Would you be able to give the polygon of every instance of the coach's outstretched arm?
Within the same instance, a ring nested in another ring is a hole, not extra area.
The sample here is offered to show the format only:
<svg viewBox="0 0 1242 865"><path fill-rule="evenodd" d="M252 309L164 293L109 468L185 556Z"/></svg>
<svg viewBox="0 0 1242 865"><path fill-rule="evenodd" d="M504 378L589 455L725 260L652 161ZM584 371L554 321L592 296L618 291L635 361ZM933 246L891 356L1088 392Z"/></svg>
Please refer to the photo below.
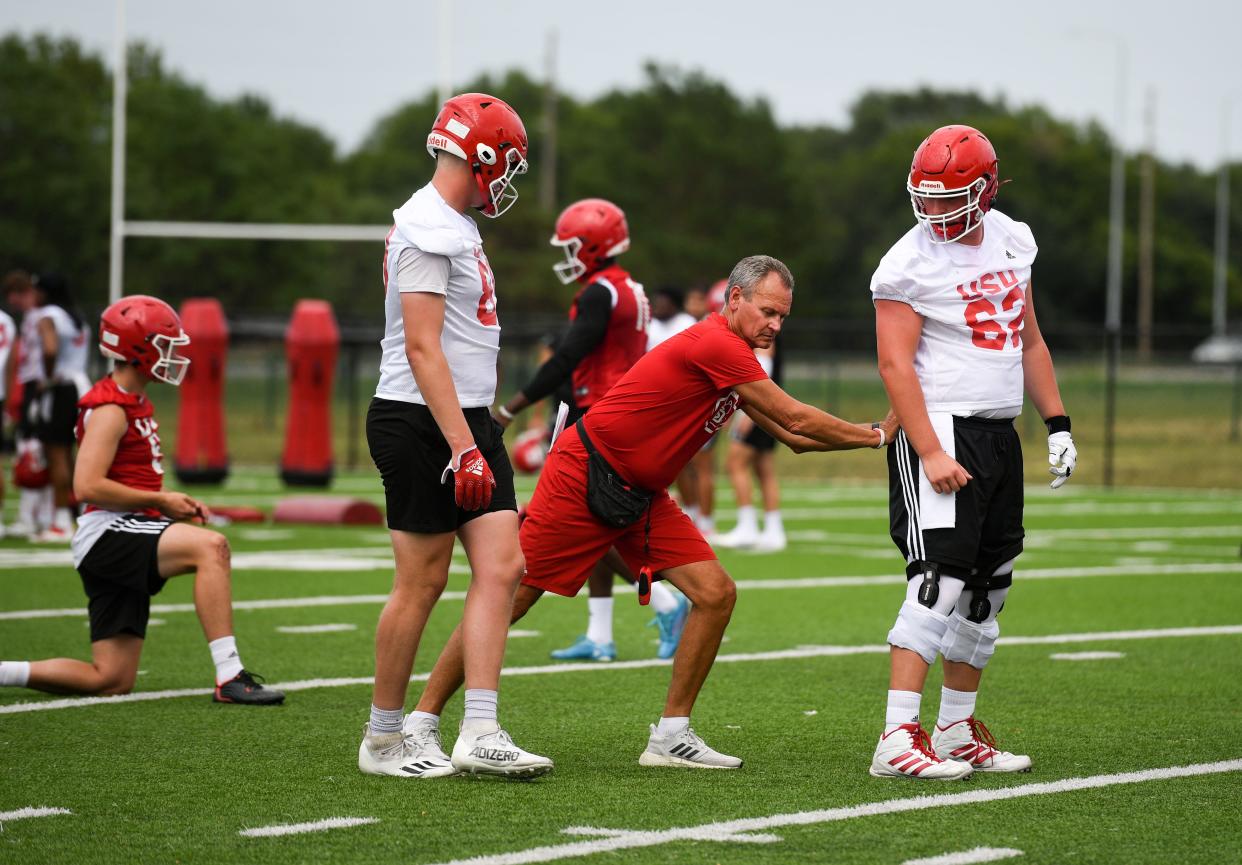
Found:
<svg viewBox="0 0 1242 865"><path fill-rule="evenodd" d="M737 385L734 389L743 400L743 410L763 428L796 452L841 450L868 447L875 448L892 441L897 429L896 419L891 414L884 422L882 433L868 424L856 424L843 420L814 407L796 400L769 379Z"/></svg>

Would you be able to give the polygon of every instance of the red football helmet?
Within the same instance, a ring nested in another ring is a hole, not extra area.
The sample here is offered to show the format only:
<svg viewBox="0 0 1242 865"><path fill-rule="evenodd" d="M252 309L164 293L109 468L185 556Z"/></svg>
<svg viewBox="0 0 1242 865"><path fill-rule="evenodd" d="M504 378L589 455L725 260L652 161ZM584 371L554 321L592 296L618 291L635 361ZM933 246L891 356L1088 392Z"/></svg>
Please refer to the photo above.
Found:
<svg viewBox="0 0 1242 865"><path fill-rule="evenodd" d="M101 316L99 348L103 356L135 366L147 376L174 385L181 384L191 360L178 354L176 348L190 344L190 339L183 329L178 315L172 307L160 299L143 295L134 295L123 298L107 307Z"/></svg>
<svg viewBox="0 0 1242 865"><path fill-rule="evenodd" d="M630 239L624 212L616 205L604 199L594 198L579 201L567 207L558 218L550 243L564 251L566 261L553 265L553 270L562 283L567 284L599 270L603 261L614 257L629 249Z"/></svg>
<svg viewBox="0 0 1242 865"><path fill-rule="evenodd" d="M707 301L709 312L722 313L728 299L729 289L728 278L719 280L712 285L708 292Z"/></svg>
<svg viewBox="0 0 1242 865"><path fill-rule="evenodd" d="M15 486L22 489L42 489L51 483L50 474L41 443L36 439L27 439L19 438L16 447L16 457L13 470L13 481Z"/></svg>
<svg viewBox="0 0 1242 865"><path fill-rule="evenodd" d="M509 209L519 197L512 178L527 171L528 138L523 124L517 113L505 102L488 94L466 93L451 98L443 104L425 144L433 159L437 150L444 150L466 161L472 170L486 204L478 210L488 217L495 218Z"/></svg>
<svg viewBox="0 0 1242 865"><path fill-rule="evenodd" d="M526 474L532 474L538 471L544 464L548 451L546 430L540 429L530 429L517 436L513 449L512 460L514 467L520 472Z"/></svg>
<svg viewBox="0 0 1242 865"><path fill-rule="evenodd" d="M953 242L978 227L985 213L990 210L999 188L997 156L989 140L979 130L963 125L950 125L938 129L929 135L915 151L907 184L916 220L924 226L932 243ZM964 204L947 213L927 213L928 201L948 199L964 195Z"/></svg>

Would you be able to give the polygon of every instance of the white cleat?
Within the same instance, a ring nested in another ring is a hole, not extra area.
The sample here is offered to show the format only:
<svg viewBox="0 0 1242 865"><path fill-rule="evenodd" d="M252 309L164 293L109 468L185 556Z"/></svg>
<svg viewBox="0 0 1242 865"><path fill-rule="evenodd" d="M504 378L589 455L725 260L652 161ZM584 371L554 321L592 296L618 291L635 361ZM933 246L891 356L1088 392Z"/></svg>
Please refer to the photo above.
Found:
<svg viewBox="0 0 1242 865"><path fill-rule="evenodd" d="M666 737L659 736L656 725L651 725L649 741L646 750L640 755L639 765L647 767L681 766L695 768L720 769L738 769L744 764L741 759L720 753L711 748L688 726Z"/></svg>
<svg viewBox="0 0 1242 865"><path fill-rule="evenodd" d="M431 724L418 725L419 733L412 733L405 730L400 732L371 734L368 723L364 728L364 738L359 748L358 767L364 774L381 775L409 778L431 778L455 775L457 771L442 750L437 729ZM425 725L431 727L430 735L423 729Z"/></svg>
<svg viewBox="0 0 1242 865"><path fill-rule="evenodd" d="M777 552L785 550L787 546L787 538L783 531L778 532L768 531L764 530L759 536L753 547L756 552Z"/></svg>
<svg viewBox="0 0 1242 865"><path fill-rule="evenodd" d="M728 532L714 535L710 540L712 545L728 549L747 549L755 547L760 542L760 534L755 530L749 530L738 526Z"/></svg>
<svg viewBox="0 0 1242 865"><path fill-rule="evenodd" d="M973 774L973 768L970 764L940 757L933 750L928 735L916 721L901 725L882 735L878 743L869 772L873 777L891 777L939 780L965 780Z"/></svg>
<svg viewBox="0 0 1242 865"><path fill-rule="evenodd" d="M1017 755L997 749L995 739L986 726L972 716L941 729L937 724L931 739L933 749L940 758L962 761L972 766L975 770L985 772L1029 772L1032 767L1031 757L1024 755Z"/></svg>
<svg viewBox="0 0 1242 865"><path fill-rule="evenodd" d="M475 728L468 732L464 724L452 753L452 766L461 773L479 775L495 775L520 779L532 779L550 773L555 766L550 758L528 752L516 745L507 732L495 723L480 730Z"/></svg>

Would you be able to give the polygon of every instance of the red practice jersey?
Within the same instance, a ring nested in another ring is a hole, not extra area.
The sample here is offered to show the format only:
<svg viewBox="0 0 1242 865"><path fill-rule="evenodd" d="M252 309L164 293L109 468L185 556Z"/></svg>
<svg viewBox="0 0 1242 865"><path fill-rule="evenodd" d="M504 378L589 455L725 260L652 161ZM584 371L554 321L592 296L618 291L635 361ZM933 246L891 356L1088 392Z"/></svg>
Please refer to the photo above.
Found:
<svg viewBox="0 0 1242 865"><path fill-rule="evenodd" d="M741 401L733 386L768 378L750 346L730 329L723 315L711 314L706 319L670 338L640 359L587 414L583 421L593 442L625 480L652 491L665 489L707 440L726 424Z"/></svg>
<svg viewBox="0 0 1242 865"><path fill-rule="evenodd" d="M153 405L144 394L129 393L121 389L109 375L98 381L78 402L78 418L75 431L78 442L82 440L87 419L92 410L103 405L116 404L126 412L127 426L106 476L110 480L135 489L150 491L162 490L163 473L158 424L153 417ZM160 516L160 511L147 509L140 512L152 516ZM98 510L95 505L87 505L86 512Z"/></svg>
<svg viewBox="0 0 1242 865"><path fill-rule="evenodd" d="M647 342L647 326L650 319L650 307L642 285L633 281L629 273L613 263L586 280L588 285L600 284L607 288L612 298L612 309L604 339L575 366L572 376L574 399L577 407L584 411L597 403L611 388L645 353ZM571 322L576 316L578 299L585 287L575 297L569 313Z"/></svg>

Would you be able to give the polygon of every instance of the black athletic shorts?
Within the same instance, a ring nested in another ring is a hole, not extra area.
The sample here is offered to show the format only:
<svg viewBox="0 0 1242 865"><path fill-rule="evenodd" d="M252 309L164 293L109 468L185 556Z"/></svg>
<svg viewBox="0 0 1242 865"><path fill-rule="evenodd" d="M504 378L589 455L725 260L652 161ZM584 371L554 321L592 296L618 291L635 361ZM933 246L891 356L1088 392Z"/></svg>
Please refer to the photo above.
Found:
<svg viewBox="0 0 1242 865"><path fill-rule="evenodd" d="M20 413L16 426L16 435L22 438L38 438L40 419L39 399L40 393L36 382L26 382L23 386Z"/></svg>
<svg viewBox="0 0 1242 865"><path fill-rule="evenodd" d="M75 437L74 431L77 418L78 389L73 383L53 383L46 387L39 398L39 420L36 435L44 445L70 445L74 443Z"/></svg>
<svg viewBox="0 0 1242 865"><path fill-rule="evenodd" d="M150 597L161 592L166 580L159 575L157 550L160 537L173 522L164 518L139 515L127 515L115 521L94 544L77 569L89 601L89 622L92 642L124 633L145 637L150 609Z"/></svg>
<svg viewBox="0 0 1242 865"><path fill-rule="evenodd" d="M450 449L427 406L374 397L369 407L366 424L367 439L371 456L382 477L386 495L387 523L390 529L419 533L453 532L466 522L485 513L517 510L512 468L503 440L503 428L492 418L488 407L466 408L463 412L476 444L489 465L496 482L490 505L484 510L466 511L456 505L452 475L441 484L441 477L451 458Z"/></svg>
<svg viewBox="0 0 1242 865"><path fill-rule="evenodd" d="M937 565L941 574L966 580L968 584L1000 588L1010 584L1010 578L998 578L987 582L997 567L1018 556L1023 550L1023 466L1020 440L1011 420L953 417L956 459L974 478L954 496L954 528L921 529L919 525L919 487L922 470L919 458L902 431L888 450L890 489L890 536L907 559L907 578L922 574L924 561Z"/></svg>
<svg viewBox="0 0 1242 865"><path fill-rule="evenodd" d="M735 439L748 447L760 452L769 452L775 449L776 439L758 425L754 423L751 428L745 435Z"/></svg>

